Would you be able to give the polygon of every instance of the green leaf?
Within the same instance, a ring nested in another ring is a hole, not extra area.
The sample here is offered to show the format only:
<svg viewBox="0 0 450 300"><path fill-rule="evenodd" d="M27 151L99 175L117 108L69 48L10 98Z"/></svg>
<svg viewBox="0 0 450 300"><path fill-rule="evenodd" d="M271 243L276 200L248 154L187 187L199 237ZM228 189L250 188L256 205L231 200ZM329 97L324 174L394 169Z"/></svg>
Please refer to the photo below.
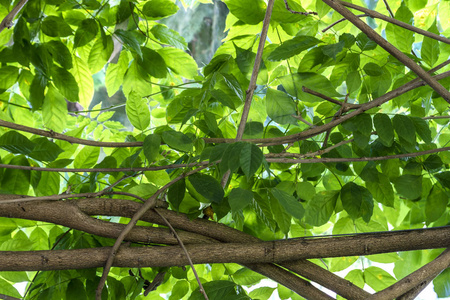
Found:
<svg viewBox="0 0 450 300"><path fill-rule="evenodd" d="M43 21L41 25L41 29L44 34L51 37L65 37L69 36L73 34L72 28L65 22L63 18L55 16L47 16Z"/></svg>
<svg viewBox="0 0 450 300"><path fill-rule="evenodd" d="M359 48L363 51L367 51L375 49L377 46L377 44L373 41L367 37L368 36L363 33L362 32L358 34L356 38L356 43Z"/></svg>
<svg viewBox="0 0 450 300"><path fill-rule="evenodd" d="M438 41L432 38L424 36L421 49L421 56L423 60L428 66L433 67L438 60L440 54L440 50L439 43ZM426 31L440 35L438 29L436 25L436 19L435 21L430 28Z"/></svg>
<svg viewBox="0 0 450 300"><path fill-rule="evenodd" d="M434 175L435 177L444 188L450 188L450 171L446 171Z"/></svg>
<svg viewBox="0 0 450 300"><path fill-rule="evenodd" d="M151 134L145 137L143 144L143 149L145 157L147 158L149 163L156 161L159 155L159 151L161 142L161 137L155 134Z"/></svg>
<svg viewBox="0 0 450 300"><path fill-rule="evenodd" d="M398 136L401 142L403 141L411 145L415 145L415 132L414 128L415 128L413 121L409 118L407 116L396 114L393 118L392 120L394 129Z"/></svg>
<svg viewBox="0 0 450 300"><path fill-rule="evenodd" d="M48 51L49 51L53 58L55 62L56 62L62 67L66 69L71 69L73 66L72 60L72 56L67 46L60 41L50 41L45 44Z"/></svg>
<svg viewBox="0 0 450 300"><path fill-rule="evenodd" d="M210 204L211 202L220 203L224 196L224 192L222 187L218 181L213 177L209 175L197 173L192 175L187 178L197 192L205 198Z"/></svg>
<svg viewBox="0 0 450 300"><path fill-rule="evenodd" d="M119 89L123 82L123 80L128 68L128 57L126 52L122 52L117 63L117 64L110 63L106 71L105 81L105 85L109 96L112 97Z"/></svg>
<svg viewBox="0 0 450 300"><path fill-rule="evenodd" d="M297 14L292 13L286 9L286 3L282 0L275 0L272 12L271 20L281 23L294 23L299 21L305 19L305 15ZM287 2L291 10L298 12L305 12L300 3L293 0L288 0Z"/></svg>
<svg viewBox="0 0 450 300"><path fill-rule="evenodd" d="M355 285L361 288L363 288L365 284L364 278L363 271L358 269L353 269L355 270L351 270L345 277L345 279L349 281Z"/></svg>
<svg viewBox="0 0 450 300"><path fill-rule="evenodd" d="M271 119L280 124L289 124L287 123L297 124L297 120L291 115L296 115L296 107L294 102L292 98L285 93L277 90L272 89L268 89L266 95L266 110L267 114Z"/></svg>
<svg viewBox="0 0 450 300"><path fill-rule="evenodd" d="M57 132L62 132L66 127L67 114L68 114L66 101L62 95L51 85L48 89L45 98L42 108L42 112L43 118L44 123L47 128Z"/></svg>
<svg viewBox="0 0 450 300"><path fill-rule="evenodd" d="M188 152L192 151L193 145L192 140L186 135L180 132L172 131L164 131L162 134L162 138L165 143L170 147L176 150L184 152Z"/></svg>
<svg viewBox="0 0 450 300"><path fill-rule="evenodd" d="M343 207L347 212L352 219L356 219L362 217L365 222L369 222L373 212L373 201L372 196L367 189L352 182L349 182L342 187L341 194L341 198Z"/></svg>
<svg viewBox="0 0 450 300"><path fill-rule="evenodd" d="M249 286L254 285L260 282L261 280L266 278L266 277L247 268L242 268L234 273L232 276L235 283L241 285Z"/></svg>
<svg viewBox="0 0 450 300"><path fill-rule="evenodd" d="M144 57L140 60L140 64L145 72L154 77L159 78L165 78L167 74L167 66L163 58L159 53L154 50L148 48L142 47L141 49ZM149 2L145 3L148 4Z"/></svg>
<svg viewBox="0 0 450 300"><path fill-rule="evenodd" d="M358 90L361 85L362 82L361 79L359 72L355 71L348 73L346 79L347 89L349 94L350 94Z"/></svg>
<svg viewBox="0 0 450 300"><path fill-rule="evenodd" d="M388 177L385 174L377 173L378 182L372 181L366 181L366 186L369 191L378 202L390 207L394 207L394 192L391 184Z"/></svg>
<svg viewBox="0 0 450 300"><path fill-rule="evenodd" d="M123 43L124 45L128 47L132 50L139 55L139 56L142 60L142 53L141 49L140 44L135 35L132 31L126 31L121 29L117 29L114 33L114 35L118 37Z"/></svg>
<svg viewBox="0 0 450 300"><path fill-rule="evenodd" d="M425 143L429 144L432 143L431 131L426 121L421 118L417 117L410 117L410 118L414 124L415 129L417 133Z"/></svg>
<svg viewBox="0 0 450 300"><path fill-rule="evenodd" d="M41 176L40 177L39 183L36 188L34 188L37 197L44 196L48 196L58 194L60 189L61 183L60 181L61 177L58 173L48 172L42 172Z"/></svg>
<svg viewBox="0 0 450 300"><path fill-rule="evenodd" d="M0 285L2 288L2 294L5 295L17 298L18 299L22 297L21 295L13 285L7 281L1 278L0 279ZM5 299L7 299L6 297Z"/></svg>
<svg viewBox="0 0 450 300"><path fill-rule="evenodd" d="M338 43L327 45L321 48L323 54L336 60L336 55L340 53L344 48L345 44L343 41Z"/></svg>
<svg viewBox="0 0 450 300"><path fill-rule="evenodd" d="M19 74L19 70L17 67L9 66L5 66L1 68L0 69L0 91L9 89L13 84L17 82L17 79Z"/></svg>
<svg viewBox="0 0 450 300"><path fill-rule="evenodd" d="M391 120L386 114L376 114L373 119L374 125L378 135L382 144L387 147L391 147L393 143L394 139L394 131Z"/></svg>
<svg viewBox="0 0 450 300"><path fill-rule="evenodd" d="M16 154L22 154L26 155L32 152L36 145L31 141L23 135L15 131L9 131L5 133L0 137L0 148Z"/></svg>
<svg viewBox="0 0 450 300"><path fill-rule="evenodd" d="M99 25L98 25L96 20L94 19L86 19L81 22L81 23L75 33L74 42L74 48L81 47L87 44L95 38L99 30Z"/></svg>
<svg viewBox="0 0 450 300"><path fill-rule="evenodd" d="M399 177L394 181L394 184L395 188L400 195L408 199L412 199L412 200L416 199L420 197L422 193L422 176L406 174Z"/></svg>
<svg viewBox="0 0 450 300"><path fill-rule="evenodd" d="M288 213L294 217L300 220L302 219L305 212L305 209L304 209L302 204L293 196L284 191L277 188L275 188L271 190L272 195L276 198L286 211Z"/></svg>
<svg viewBox="0 0 450 300"><path fill-rule="evenodd" d="M262 151L254 144L244 143L240 152L240 166L245 175L249 178L253 176L256 171L258 170L262 163L264 158Z"/></svg>
<svg viewBox="0 0 450 300"><path fill-rule="evenodd" d="M166 47L158 50L158 52L164 60L167 67L177 74L187 79L194 79L198 74L198 70L197 72L198 67L195 61L192 56L183 51L179 49Z"/></svg>
<svg viewBox="0 0 450 300"><path fill-rule="evenodd" d="M437 220L443 215L446 210L449 198L445 191L438 186L439 185L434 185L430 193L427 198L425 209L425 214L427 218L427 224Z"/></svg>
<svg viewBox="0 0 450 300"><path fill-rule="evenodd" d="M439 298L449 297L450 295L450 268L447 268L434 279L433 282L434 290Z"/></svg>
<svg viewBox="0 0 450 300"><path fill-rule="evenodd" d="M247 297L243 298L239 298L236 289L236 283L229 281L211 281L209 282L203 283L204 290L210 299L219 299L236 300L240 299L245 300L249 298ZM191 295L188 299L191 300L201 300L205 299L204 295L200 292L198 288L193 291Z"/></svg>
<svg viewBox="0 0 450 300"><path fill-rule="evenodd" d="M251 191L240 188L234 188L230 193L228 197L228 202L230 206L232 211L237 211L241 210L247 206L252 203L253 195Z"/></svg>
<svg viewBox="0 0 450 300"><path fill-rule="evenodd" d="M65 97L70 101L75 102L79 101L79 88L77 83L73 75L65 69L54 66L52 69L52 74L53 82L55 86L61 93Z"/></svg>
<svg viewBox="0 0 450 300"><path fill-rule="evenodd" d="M67 287L66 294L66 299L69 300L77 300L75 299L82 300L87 300L87 296L83 282L79 279L75 278L71 279Z"/></svg>
<svg viewBox="0 0 450 300"><path fill-rule="evenodd" d="M179 210L181 202L182 202L185 196L186 186L185 180L181 179L172 185L168 190L168 200L174 209L177 211Z"/></svg>
<svg viewBox="0 0 450 300"><path fill-rule="evenodd" d="M245 23L254 25L260 23L264 18L266 8L266 4L261 0L251 0L247 1L235 0L224 0L224 4L225 3L232 14Z"/></svg>
<svg viewBox="0 0 450 300"><path fill-rule="evenodd" d="M377 267L371 266L364 270L364 277L366 284L367 284L377 292L382 290L388 287L397 282L398 281L387 272Z"/></svg>
<svg viewBox="0 0 450 300"><path fill-rule="evenodd" d="M160 24L154 25L150 31L156 38L164 44L174 46L174 47L182 50L186 50L187 48L187 44L184 38L177 32L163 25Z"/></svg>
<svg viewBox="0 0 450 300"><path fill-rule="evenodd" d="M412 45L414 42L414 32L395 25L390 23L386 25L386 36L387 40L401 51L405 53L409 53L412 49ZM398 9L395 14L395 19L399 20L412 25L413 23L414 16L409 9L403 1Z"/></svg>
<svg viewBox="0 0 450 300"><path fill-rule="evenodd" d="M126 112L131 124L137 129L142 131L147 129L150 123L150 112L147 103L146 99L141 97L132 91L128 96L126 104Z"/></svg>
<svg viewBox="0 0 450 300"><path fill-rule="evenodd" d="M276 288L269 287L265 286L264 286L252 290L249 294L249 295L252 299L267 300L270 298Z"/></svg>
<svg viewBox="0 0 450 300"><path fill-rule="evenodd" d="M78 154L75 158L74 163L74 167L77 168L90 168L96 164L97 163L100 152L100 148L99 147L89 146L85 146Z"/></svg>
<svg viewBox="0 0 450 300"><path fill-rule="evenodd" d="M73 60L73 68L71 72L76 80L80 88L79 91L79 101L83 108L87 109L89 106L91 101L94 94L94 83L91 72L90 73L89 67L86 62L85 62L80 58L74 55Z"/></svg>
<svg viewBox="0 0 450 300"><path fill-rule="evenodd" d="M168 0L151 0L146 2L142 10L143 14L153 19L161 19L169 16L175 14L178 10L179 9L177 5L172 1Z"/></svg>
<svg viewBox="0 0 450 300"><path fill-rule="evenodd" d="M31 171L27 170L15 169L6 169L3 175L3 178L1 184L1 190L14 194L21 195L27 195L29 189L31 177ZM9 163L10 165L29 166L29 162L24 156L20 155L21 156L15 156Z"/></svg>
<svg viewBox="0 0 450 300"><path fill-rule="evenodd" d="M310 36L298 36L290 40L286 41L275 49L275 50L271 52L268 58L271 61L278 61L287 59L291 57L299 54L303 51L308 49L316 45L322 41Z"/></svg>
<svg viewBox="0 0 450 300"><path fill-rule="evenodd" d="M321 226L328 222L335 209L339 193L338 191L322 191L313 196L312 200L308 201L307 205L305 209L305 222L313 226Z"/></svg>
<svg viewBox="0 0 450 300"><path fill-rule="evenodd" d="M33 151L28 155L33 158L41 161L45 161L49 162L53 161L58 157L60 153L64 152L59 146L52 142L50 142L47 138L41 137L43 138L39 138L32 140L35 145ZM0 140L1 142L1 137Z"/></svg>
<svg viewBox="0 0 450 300"><path fill-rule="evenodd" d="M177 281L173 287L172 288L171 294L169 298L169 300L174 300L183 299L183 297L189 292L190 286L189 288L189 283L186 281Z"/></svg>
<svg viewBox="0 0 450 300"><path fill-rule="evenodd" d="M89 53L88 62L89 67L90 71L94 74L98 72L103 69L105 65L108 61L114 49L114 45L111 36L107 35L103 40L101 37L97 38ZM106 48L104 43L106 40Z"/></svg>

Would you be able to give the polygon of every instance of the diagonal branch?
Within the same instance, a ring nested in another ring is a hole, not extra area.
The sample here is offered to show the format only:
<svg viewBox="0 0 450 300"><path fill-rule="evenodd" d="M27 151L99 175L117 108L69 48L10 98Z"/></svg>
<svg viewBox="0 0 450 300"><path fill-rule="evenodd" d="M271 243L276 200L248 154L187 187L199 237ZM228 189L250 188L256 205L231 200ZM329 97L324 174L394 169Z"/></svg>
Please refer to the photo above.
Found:
<svg viewBox="0 0 450 300"><path fill-rule="evenodd" d="M438 82L429 74L418 65L410 58L387 41L377 33L369 26L361 20L341 4L339 0L321 0L324 2L347 19L381 47L405 65L437 92L446 101L450 104L450 92Z"/></svg>
<svg viewBox="0 0 450 300"><path fill-rule="evenodd" d="M450 267L450 249L446 249L444 252L435 259L429 263L385 289L371 296L368 300L387 300L394 299L409 291L422 282L425 281L431 277L435 277L448 267Z"/></svg>
<svg viewBox="0 0 450 300"><path fill-rule="evenodd" d="M13 25L13 20L15 17L26 4L29 1L27 0L21 0L8 14L8 15L4 17L0 24L0 32L1 32L6 28L10 29Z"/></svg>

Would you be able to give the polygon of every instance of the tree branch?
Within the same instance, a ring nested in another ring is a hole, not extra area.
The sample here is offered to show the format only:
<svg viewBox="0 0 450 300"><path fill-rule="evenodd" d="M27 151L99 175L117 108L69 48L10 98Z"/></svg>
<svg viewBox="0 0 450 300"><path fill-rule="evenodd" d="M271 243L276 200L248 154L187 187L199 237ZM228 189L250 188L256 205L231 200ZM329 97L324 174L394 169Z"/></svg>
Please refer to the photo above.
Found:
<svg viewBox="0 0 450 300"><path fill-rule="evenodd" d="M13 20L15 17L21 10L26 4L29 1L27 0L21 0L8 14L1 22L0 25L0 32L1 32L6 28L10 29L13 25Z"/></svg>
<svg viewBox="0 0 450 300"><path fill-rule="evenodd" d="M441 95L444 100L450 103L450 92L438 82L434 79L411 59L383 38L369 26L357 17L341 4L339 0L322 0L328 5L347 19L381 47L405 65L424 81L440 95Z"/></svg>
<svg viewBox="0 0 450 300"><path fill-rule="evenodd" d="M424 30L404 22L398 20L394 18L386 16L376 11L372 10L347 2L343 1L339 1L339 3L346 7L347 7L363 12L369 16L373 18L378 18L398 26L417 33L428 37L445 43L450 45L450 39L440 35Z"/></svg>
<svg viewBox="0 0 450 300"><path fill-rule="evenodd" d="M424 281L431 277L435 277L444 270L450 266L450 249L446 249L444 252L435 259L429 263L407 276L400 280L396 283L381 291L368 298L370 300L387 300L394 299L398 297L412 289L419 284Z"/></svg>

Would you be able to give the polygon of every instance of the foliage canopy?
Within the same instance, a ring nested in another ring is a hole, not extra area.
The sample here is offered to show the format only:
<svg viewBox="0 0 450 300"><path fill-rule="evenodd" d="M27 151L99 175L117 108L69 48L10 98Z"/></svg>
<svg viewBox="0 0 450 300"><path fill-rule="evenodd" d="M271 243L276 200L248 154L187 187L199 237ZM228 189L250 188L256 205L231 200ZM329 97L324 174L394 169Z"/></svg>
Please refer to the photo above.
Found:
<svg viewBox="0 0 450 300"><path fill-rule="evenodd" d="M128 1L88 0L0 1L0 56L0 294L22 298L14 284L27 281L26 299L162 299L162 293L171 299L268 299L276 289L280 299L328 299L332 298L309 283L315 282L348 299L368 299L365 285L377 292L373 299L411 299L432 280L438 297L450 297L450 266L449 244L450 149L449 112L450 1L358 1L354 4L337 0L223 0L230 12L226 20L227 36L210 61L200 66L190 54L188 41L163 22L181 9L171 0ZM102 87L110 99L122 94L127 102L113 106L92 100ZM278 288L260 287L248 292L243 288L255 285L267 277L279 282ZM195 8L201 2L218 6L218 2L183 0L181 10ZM115 109L125 107L127 121L120 123ZM83 109L70 113L67 102L77 102ZM393 273L386 272L379 264L394 264ZM332 274L352 267L344 279ZM422 273L407 276L422 266Z"/></svg>

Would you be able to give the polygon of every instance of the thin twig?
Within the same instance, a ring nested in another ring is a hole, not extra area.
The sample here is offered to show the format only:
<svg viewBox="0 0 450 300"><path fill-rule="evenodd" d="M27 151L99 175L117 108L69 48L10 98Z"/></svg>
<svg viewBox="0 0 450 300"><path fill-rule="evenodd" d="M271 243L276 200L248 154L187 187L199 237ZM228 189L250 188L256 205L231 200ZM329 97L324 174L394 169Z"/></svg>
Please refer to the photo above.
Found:
<svg viewBox="0 0 450 300"><path fill-rule="evenodd" d="M284 0L285 6L288 11L294 14L298 14L307 16L308 15L318 15L318 13L316 12L303 12L295 11L290 8L288 3L287 0Z"/></svg>
<svg viewBox="0 0 450 300"><path fill-rule="evenodd" d="M323 34L325 32L336 25L342 22L347 20L346 18L342 18L338 20L326 27L322 30ZM360 18L362 17L366 17L370 15L367 14L358 14L360 15L355 15Z"/></svg>
<svg viewBox="0 0 450 300"><path fill-rule="evenodd" d="M169 222L158 210L159 209L153 209L160 217L166 224L170 229L174 235L178 242L180 246L183 250L188 260L199 286L200 293L202 293L205 299L210 300L209 299L205 291L198 275L195 268L190 256L184 244L178 235L176 231Z"/></svg>
<svg viewBox="0 0 450 300"><path fill-rule="evenodd" d="M157 198L161 193L180 180L190 175L198 172L206 168L208 166L204 166L188 172L179 176L168 183L161 188L152 195L133 216L125 228L117 238L115 243L112 248L109 256L105 264L101 279L98 285L96 292L96 299L101 300L101 294L107 278L110 269L113 263L120 246L125 237L130 231L141 217L150 209L155 207Z"/></svg>

